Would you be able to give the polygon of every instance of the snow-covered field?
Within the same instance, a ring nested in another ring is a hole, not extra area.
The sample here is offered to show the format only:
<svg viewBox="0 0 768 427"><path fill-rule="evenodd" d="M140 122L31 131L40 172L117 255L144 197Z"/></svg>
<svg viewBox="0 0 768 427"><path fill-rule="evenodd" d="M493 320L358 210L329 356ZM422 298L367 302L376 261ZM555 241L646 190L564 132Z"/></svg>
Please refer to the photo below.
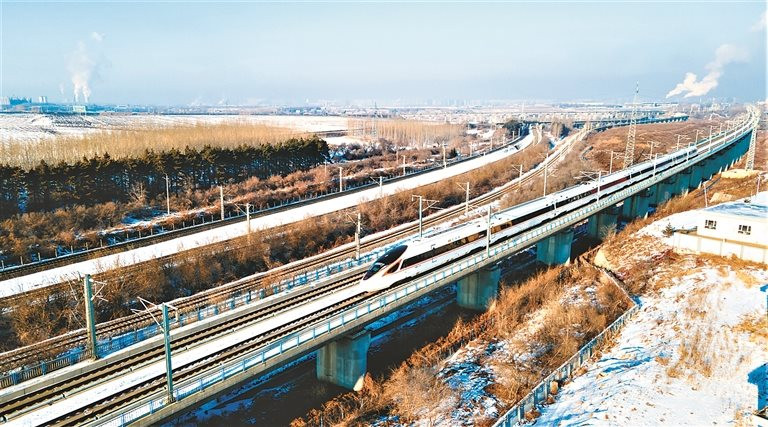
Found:
<svg viewBox="0 0 768 427"><path fill-rule="evenodd" d="M340 130L347 130L348 118L340 116L295 116L273 115L111 115L85 116L57 116L41 114L0 114L0 142L11 140L34 141L65 136L81 136L92 133L115 130L137 130L160 127L207 125L231 123L262 124L287 128L300 132L316 132Z"/></svg>
<svg viewBox="0 0 768 427"><path fill-rule="evenodd" d="M659 261L647 292L640 297L641 308L618 335L614 344L596 362L586 365L587 371L562 388L553 404L545 407L536 425L682 425L749 424L749 414L767 400L766 365L768 358L768 325L766 321L768 289L768 273L767 269L713 257L702 258L695 254L677 254L674 258ZM655 254L669 249L661 233L667 223L683 228L695 214L686 212L659 220L641 230L643 244L655 245Z"/></svg>
<svg viewBox="0 0 768 427"><path fill-rule="evenodd" d="M238 237L247 234L247 224L244 222L228 225L144 247L51 269L7 280L0 282L0 298L29 290L46 286L87 274L94 274L120 266L130 265L175 253ZM507 157L518 151L513 146L442 169L429 172L393 183L386 184L380 189L376 187L332 199L321 201L282 212L259 217L251 220L251 230L260 230L300 221L306 218L318 216L355 206L361 203L402 191L437 182L481 167ZM519 145L523 149L533 138L528 135Z"/></svg>

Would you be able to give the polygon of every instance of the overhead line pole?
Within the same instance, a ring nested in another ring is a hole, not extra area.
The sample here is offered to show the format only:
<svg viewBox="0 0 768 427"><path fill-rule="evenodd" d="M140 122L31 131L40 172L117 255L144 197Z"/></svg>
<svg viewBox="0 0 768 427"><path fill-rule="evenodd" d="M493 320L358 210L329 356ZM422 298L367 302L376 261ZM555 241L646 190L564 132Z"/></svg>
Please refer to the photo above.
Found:
<svg viewBox="0 0 768 427"><path fill-rule="evenodd" d="M225 217L224 206L224 201L223 188L220 184L219 188L220 192L220 212L221 220L223 221Z"/></svg>
<svg viewBox="0 0 768 427"><path fill-rule="evenodd" d="M96 340L96 322L93 301L92 280L90 274L86 274L84 278L84 301L88 335L88 349L93 359L98 359Z"/></svg>

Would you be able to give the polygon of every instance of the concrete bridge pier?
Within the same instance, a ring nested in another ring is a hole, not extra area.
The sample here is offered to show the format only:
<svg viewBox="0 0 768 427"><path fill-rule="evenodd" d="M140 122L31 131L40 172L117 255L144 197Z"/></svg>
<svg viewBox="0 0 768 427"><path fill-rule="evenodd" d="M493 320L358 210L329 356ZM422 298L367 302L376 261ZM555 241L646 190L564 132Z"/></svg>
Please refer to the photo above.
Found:
<svg viewBox="0 0 768 427"><path fill-rule="evenodd" d="M702 180L703 168L698 165L694 165L688 169L689 173L689 190L698 188L701 184Z"/></svg>
<svg viewBox="0 0 768 427"><path fill-rule="evenodd" d="M684 195L688 193L691 181L691 170L690 168L680 172L674 176L675 180L675 185L676 189L674 193Z"/></svg>
<svg viewBox="0 0 768 427"><path fill-rule="evenodd" d="M611 206L589 217L587 227L587 234L592 237L600 240L604 239L611 228L615 229L620 211L619 207L615 206Z"/></svg>
<svg viewBox="0 0 768 427"><path fill-rule="evenodd" d="M316 351L316 375L319 380L329 382L354 391L358 391L362 389L365 375L367 371L367 353L370 343L370 332L364 329L353 334L348 335L329 343Z"/></svg>
<svg viewBox="0 0 768 427"><path fill-rule="evenodd" d="M647 189L641 191L625 200L623 205L621 214L623 217L631 220L637 218L642 218L646 216L649 210L650 202L650 191Z"/></svg>
<svg viewBox="0 0 768 427"><path fill-rule="evenodd" d="M537 260L548 265L567 264L570 262L570 256L574 233L572 229L567 229L554 234L537 242L536 246Z"/></svg>
<svg viewBox="0 0 768 427"><path fill-rule="evenodd" d="M656 184L657 190L656 205L658 206L662 204L672 198L675 194L675 190L677 182L674 176L666 179Z"/></svg>
<svg viewBox="0 0 768 427"><path fill-rule="evenodd" d="M484 311L491 307L497 296L500 276L500 268L496 266L484 268L474 272L460 279L457 284L457 302L459 306L473 310Z"/></svg>

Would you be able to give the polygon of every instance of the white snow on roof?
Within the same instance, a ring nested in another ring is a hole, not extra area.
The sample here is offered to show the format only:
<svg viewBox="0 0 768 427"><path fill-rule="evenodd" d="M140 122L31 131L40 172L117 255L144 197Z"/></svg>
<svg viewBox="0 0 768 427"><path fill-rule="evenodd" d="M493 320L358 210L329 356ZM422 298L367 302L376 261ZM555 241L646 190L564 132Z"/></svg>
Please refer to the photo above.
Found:
<svg viewBox="0 0 768 427"><path fill-rule="evenodd" d="M754 217L768 219L768 204L763 203L765 193L760 193L757 197L752 199L748 202L744 201L730 202L709 207L704 209L705 212L747 217Z"/></svg>

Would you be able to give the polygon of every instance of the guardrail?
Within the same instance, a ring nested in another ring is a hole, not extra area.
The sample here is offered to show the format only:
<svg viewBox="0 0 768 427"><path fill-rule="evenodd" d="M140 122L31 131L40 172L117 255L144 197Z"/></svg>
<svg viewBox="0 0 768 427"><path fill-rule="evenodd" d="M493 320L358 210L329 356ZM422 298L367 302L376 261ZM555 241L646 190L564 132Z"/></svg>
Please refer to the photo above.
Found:
<svg viewBox="0 0 768 427"><path fill-rule="evenodd" d="M364 254L358 260L348 259L332 263L281 281L272 286L273 294L292 290L353 268L362 266L372 262L397 242L382 246ZM39 362L31 366L27 366L4 373L0 377L0 389L12 386L28 380L80 362L91 358L90 352L85 345L69 349L50 360ZM266 292L262 289L257 293L248 292L208 306L185 312L178 313L170 322L171 330L193 322L200 321L251 303L259 301L266 297ZM97 340L96 349L99 359L110 354L162 333L161 329L155 323L151 323L146 326L124 333Z"/></svg>
<svg viewBox="0 0 768 427"><path fill-rule="evenodd" d="M134 249L230 224L245 220L247 215L242 213L205 223L204 215L201 223L171 230L162 229L157 233L145 235L127 239L116 243L90 248L75 248L71 252L51 258L46 258L15 265L2 263L0 267L0 280L5 280L58 266L70 264L79 260ZM365 183L357 186L346 186L345 190L314 193L305 198L297 197L266 208L251 212L251 219L324 200L331 199L377 187L379 183ZM421 167L411 167L411 171L403 175L387 176L381 183L389 184L419 175L444 168L441 161L434 164ZM460 156L447 161L447 165L451 166L484 156L490 153L505 149L521 141L524 135L501 144L489 150L478 152L470 156ZM153 226L149 229L155 230Z"/></svg>
<svg viewBox="0 0 768 427"><path fill-rule="evenodd" d="M302 346L318 345L318 341L326 342L335 337L333 333L352 323L358 324L366 322L395 309L410 300L409 296L421 294L459 279L474 271L492 264L505 257L531 246L541 239L579 222L600 211L650 186L662 181L714 153L743 136L729 141L727 132L701 143L712 144L718 137L722 140L717 147L707 151L679 165L672 167L649 178L606 196L602 199L522 235L491 247L488 251L451 264L429 276L391 290L366 301L360 305L286 336L262 348L199 374L176 385L174 389L174 397L176 402L239 374L264 366L270 361L290 350L296 350ZM116 413L106 415L98 420L97 425L122 426L133 422L152 414L168 405L165 393L156 393L136 402L127 409ZM583 348L575 357L583 364L583 354L591 355L595 345L605 339L605 333L616 330L638 309L635 305ZM541 401L542 385L532 391L534 401ZM731 134L745 132L750 123L746 122L740 130L734 129ZM566 369L570 366L566 361Z"/></svg>
<svg viewBox="0 0 768 427"><path fill-rule="evenodd" d="M593 356L595 349L621 329L624 324L639 310L639 305L635 304L585 345L575 354L536 385L529 394L524 397L493 424L494 427L512 427L527 420L526 415L546 401L551 393L553 383L560 385L567 379L572 377L575 371Z"/></svg>
<svg viewBox="0 0 768 427"><path fill-rule="evenodd" d="M199 374L193 378L179 383L174 387L174 397L176 402L239 374L264 366L273 359L290 350L296 350L303 346L319 345L319 341L326 342L337 336L333 333L352 323L360 324L392 311L410 300L409 296L421 294L459 279L469 273L494 263L503 258L535 244L539 240L585 219L591 215L675 174L697 161L717 152L715 149L649 178L606 196L602 199L522 235L491 247L487 253L482 253L451 264L426 277L386 292L350 309L280 339L260 349ZM125 425L152 414L168 405L164 393L156 393L135 403L128 409L115 414L109 414L98 420L98 425ZM637 308L632 308L611 325L608 330L616 330ZM598 339L603 340L606 335L600 335L585 346L585 352L591 353ZM723 141L718 149L725 146L724 139L728 135L722 135ZM542 393L538 388L531 393Z"/></svg>

